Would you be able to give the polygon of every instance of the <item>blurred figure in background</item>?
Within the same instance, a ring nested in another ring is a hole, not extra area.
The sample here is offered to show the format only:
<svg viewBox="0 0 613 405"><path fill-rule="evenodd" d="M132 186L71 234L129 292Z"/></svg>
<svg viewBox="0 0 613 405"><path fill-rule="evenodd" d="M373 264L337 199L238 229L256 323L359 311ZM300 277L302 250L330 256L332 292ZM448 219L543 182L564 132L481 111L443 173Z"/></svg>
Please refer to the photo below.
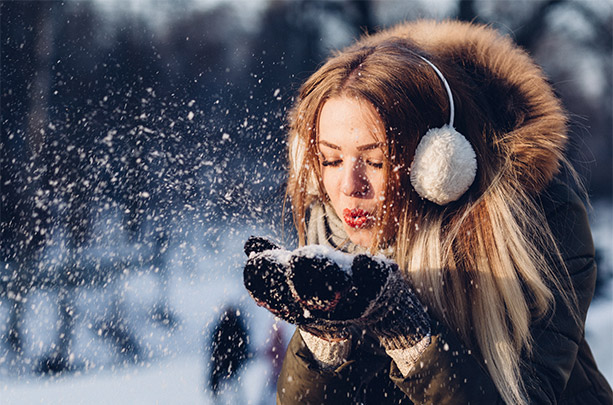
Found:
<svg viewBox="0 0 613 405"><path fill-rule="evenodd" d="M232 383L236 378L237 373L244 365L248 359L250 350L249 345L249 336L243 319L238 309L231 306L224 310L213 332L211 346L212 350L210 359L209 372L207 381L209 389L217 401L224 401L220 397L227 391L231 391Z"/></svg>

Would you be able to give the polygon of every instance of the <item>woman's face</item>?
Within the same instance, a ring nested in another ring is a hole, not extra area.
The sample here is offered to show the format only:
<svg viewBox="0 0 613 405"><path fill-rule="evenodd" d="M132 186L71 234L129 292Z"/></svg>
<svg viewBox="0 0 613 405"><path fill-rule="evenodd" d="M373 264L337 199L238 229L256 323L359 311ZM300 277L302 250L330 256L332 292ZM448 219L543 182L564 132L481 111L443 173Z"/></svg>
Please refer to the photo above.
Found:
<svg viewBox="0 0 613 405"><path fill-rule="evenodd" d="M354 97L342 96L328 99L323 106L319 117L318 134L319 159L323 185L333 208L339 217L343 220L344 228L352 242L364 247L369 247L378 228L375 220L383 202L385 190L384 160L385 130L378 114L370 103Z"/></svg>

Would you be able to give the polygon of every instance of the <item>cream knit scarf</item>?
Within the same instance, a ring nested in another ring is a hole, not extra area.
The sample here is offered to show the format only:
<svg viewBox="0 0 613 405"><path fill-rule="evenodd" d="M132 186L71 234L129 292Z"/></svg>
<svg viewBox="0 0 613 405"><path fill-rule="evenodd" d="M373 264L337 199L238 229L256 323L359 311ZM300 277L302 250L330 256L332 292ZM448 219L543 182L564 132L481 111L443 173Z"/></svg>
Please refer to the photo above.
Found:
<svg viewBox="0 0 613 405"><path fill-rule="evenodd" d="M367 252L367 249L359 246L350 241L343 227L342 221L337 215L334 210L330 205L319 202L315 202L310 205L308 216L306 220L307 226L307 244L315 244L328 246L342 251L348 253L355 254Z"/></svg>
<svg viewBox="0 0 613 405"><path fill-rule="evenodd" d="M343 223L334 210L330 205L316 201L309 208L306 220L307 227L306 232L306 240L307 244L315 244L328 246L341 251L352 254L368 253L368 249L355 244L351 242L343 227ZM377 252L389 258L393 255L393 246Z"/></svg>

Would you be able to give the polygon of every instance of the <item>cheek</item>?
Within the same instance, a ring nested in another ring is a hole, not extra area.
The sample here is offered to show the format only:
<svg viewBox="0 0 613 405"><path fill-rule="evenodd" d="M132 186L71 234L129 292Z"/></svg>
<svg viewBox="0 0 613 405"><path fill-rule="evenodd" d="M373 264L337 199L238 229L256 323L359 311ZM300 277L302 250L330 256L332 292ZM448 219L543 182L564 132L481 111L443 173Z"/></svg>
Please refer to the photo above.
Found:
<svg viewBox="0 0 613 405"><path fill-rule="evenodd" d="M337 172L339 170L331 170L328 168L324 168L321 172L322 183L325 191L328 196L332 199L337 192L339 187L338 186L339 177Z"/></svg>
<svg viewBox="0 0 613 405"><path fill-rule="evenodd" d="M383 173L379 172L371 176L370 182L373 188L375 195L378 200L385 196L387 182Z"/></svg>

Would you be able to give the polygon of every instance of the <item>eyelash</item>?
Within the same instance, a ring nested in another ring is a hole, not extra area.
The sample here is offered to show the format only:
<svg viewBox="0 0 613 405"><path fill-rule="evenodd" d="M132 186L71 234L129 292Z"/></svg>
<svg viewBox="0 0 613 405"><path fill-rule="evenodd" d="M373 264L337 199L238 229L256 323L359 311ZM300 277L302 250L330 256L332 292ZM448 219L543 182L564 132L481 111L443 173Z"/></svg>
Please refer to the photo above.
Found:
<svg viewBox="0 0 613 405"><path fill-rule="evenodd" d="M331 161L324 160L323 162L322 160L322 166L326 167L330 166L332 167L336 167L340 165L342 161L341 160L337 160ZM374 162L366 160L366 164L374 168L379 169L383 168L383 163Z"/></svg>
<svg viewBox="0 0 613 405"><path fill-rule="evenodd" d="M340 160L330 161L325 160L323 161L322 162L322 166L326 167L329 166L335 167L339 165L341 162Z"/></svg>

